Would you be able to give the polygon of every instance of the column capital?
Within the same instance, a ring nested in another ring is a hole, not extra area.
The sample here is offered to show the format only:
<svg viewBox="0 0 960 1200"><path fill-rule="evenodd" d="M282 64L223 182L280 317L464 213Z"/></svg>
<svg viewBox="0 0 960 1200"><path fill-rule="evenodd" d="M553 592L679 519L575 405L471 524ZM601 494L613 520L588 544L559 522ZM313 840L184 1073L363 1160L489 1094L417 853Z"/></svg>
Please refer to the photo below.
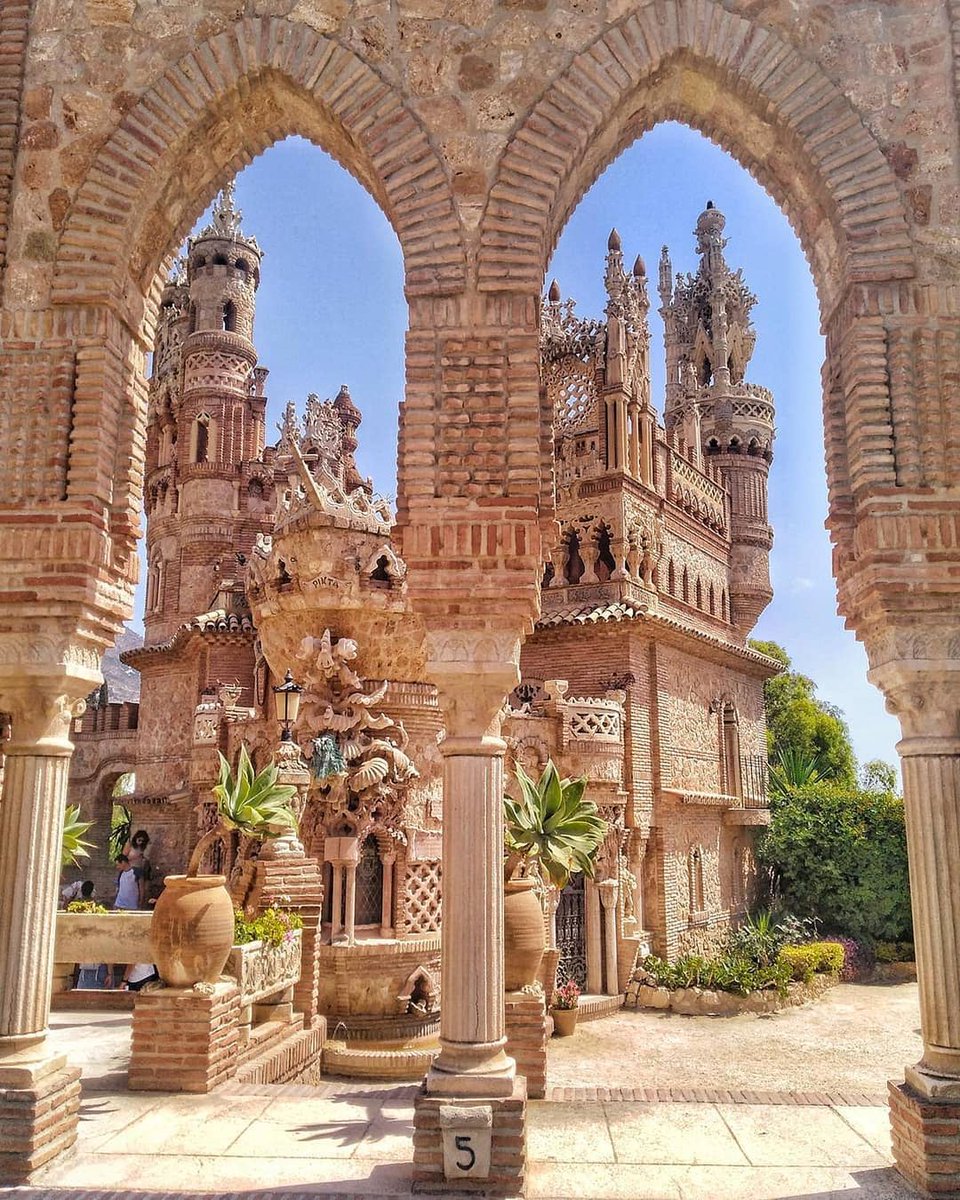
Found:
<svg viewBox="0 0 960 1200"><path fill-rule="evenodd" d="M913 659L886 662L869 670L868 677L884 694L887 710L900 721L903 737L897 748L902 756L930 754L960 754L960 661Z"/></svg>
<svg viewBox="0 0 960 1200"><path fill-rule="evenodd" d="M51 625L0 632L0 709L12 717L12 737L4 748L6 754L28 753L69 754L72 749L68 734L70 721L84 713L86 696L102 681L99 665L99 650L74 632Z"/></svg>
<svg viewBox="0 0 960 1200"><path fill-rule="evenodd" d="M444 714L447 736L441 748L445 755L461 753L503 753L505 746L500 739L500 716L505 697L520 682L519 659L522 634L520 630L485 630L448 628L428 631L426 635L427 671L437 686Z"/></svg>

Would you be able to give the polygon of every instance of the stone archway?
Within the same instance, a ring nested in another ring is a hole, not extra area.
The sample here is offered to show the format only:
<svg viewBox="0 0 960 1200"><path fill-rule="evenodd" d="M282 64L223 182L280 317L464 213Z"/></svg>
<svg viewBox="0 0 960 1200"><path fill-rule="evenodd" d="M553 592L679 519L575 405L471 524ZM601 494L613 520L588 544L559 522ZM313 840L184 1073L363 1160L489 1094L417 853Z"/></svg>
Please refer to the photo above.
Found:
<svg viewBox="0 0 960 1200"><path fill-rule="evenodd" d="M7 481L1 548L0 707L14 715L0 818L0 1053L41 1055L52 947L44 897L53 896L57 814L71 749L68 724L98 677L98 653L131 609L142 463L143 357L148 344L157 267L194 212L176 191L182 177L201 203L252 154L294 130L324 144L382 203L404 247L410 315L401 439L399 524L411 595L427 626L428 658L444 702L447 845L444 976L444 1066L450 1090L481 1077L490 1096L513 1094L512 1070L504 1054L498 918L502 753L497 710L517 680L518 646L536 611L542 529L553 532L549 415L541 406L537 332L541 276L558 230L603 165L646 127L669 116L690 122L731 150L786 208L815 268L827 337L825 421L836 573L844 612L867 646L875 676L901 716L928 1053L903 1102L914 1115L937 1100L935 1077L960 1078L960 969L950 936L960 881L942 846L960 841L960 648L956 643L960 548L957 253L950 239L950 196L935 192L937 171L956 189L956 81L947 67L922 67L952 96L931 121L909 130L906 112L867 120L871 65L829 53L818 30L836 6L731 0L626 0L616 21L598 7L570 13L549 0L522 13L504 5L474 25L333 13L334 5L298 5L288 17L243 18L170 4L150 29L144 4L117 23L122 4L73 6L66 37L55 6L6 6L0 24L15 103L0 114L0 246L5 252L0 378L17 412L0 430ZM954 0L864 4L878 56L897 64L902 39L950 41ZM918 116L937 102L929 88L911 101ZM69 1072L54 1082L69 1100ZM84 55L100 46L102 71Z"/></svg>

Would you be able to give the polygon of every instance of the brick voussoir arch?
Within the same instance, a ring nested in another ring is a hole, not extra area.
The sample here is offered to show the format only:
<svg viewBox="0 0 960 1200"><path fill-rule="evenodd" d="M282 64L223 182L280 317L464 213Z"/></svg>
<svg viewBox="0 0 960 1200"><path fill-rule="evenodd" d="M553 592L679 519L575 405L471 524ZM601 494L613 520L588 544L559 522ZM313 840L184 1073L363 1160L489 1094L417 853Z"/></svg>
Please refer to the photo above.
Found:
<svg viewBox="0 0 960 1200"><path fill-rule="evenodd" d="M460 291L465 275L465 254L447 172L420 124L390 85L352 51L302 24L275 18L249 18L209 40L176 62L138 99L100 149L68 213L59 244L53 291L55 303L121 302L123 312L133 308L123 302L133 291L154 300L156 268L195 219L197 206L257 154L287 134L300 133L321 145L368 189L391 221L404 252L408 292ZM198 175L189 207L182 201L170 208L171 189L188 190ZM190 161L191 143L207 142L207 163Z"/></svg>
<svg viewBox="0 0 960 1200"><path fill-rule="evenodd" d="M902 199L891 167L854 108L821 69L771 31L720 8L711 0L665 0L628 16L573 59L564 74L555 80L514 134L503 155L486 210L478 266L480 288L487 290L541 288L544 266L570 213L604 168L633 141L661 121L673 119L691 125L733 155L782 206L810 260L825 316L839 300L837 283L913 277L913 252Z"/></svg>

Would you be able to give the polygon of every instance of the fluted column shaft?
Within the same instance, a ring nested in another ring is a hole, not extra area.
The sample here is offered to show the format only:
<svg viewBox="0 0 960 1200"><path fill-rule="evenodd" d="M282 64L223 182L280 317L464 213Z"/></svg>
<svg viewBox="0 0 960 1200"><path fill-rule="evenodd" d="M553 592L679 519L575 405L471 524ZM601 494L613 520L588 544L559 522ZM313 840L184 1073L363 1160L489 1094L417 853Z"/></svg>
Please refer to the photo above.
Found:
<svg viewBox="0 0 960 1200"><path fill-rule="evenodd" d="M924 1048L920 1068L939 1076L960 1077L960 739L933 738L926 740L911 738L899 743L902 762L912 901Z"/></svg>
<svg viewBox="0 0 960 1200"><path fill-rule="evenodd" d="M71 746L67 733L71 711L60 698L38 698L44 716L40 722L14 713L11 741L6 745L3 793L0 802L0 1055L16 1053L44 1039L49 1015L61 849Z"/></svg>
<svg viewBox="0 0 960 1200"><path fill-rule="evenodd" d="M431 1074L501 1076L509 1083L514 1065L505 1053L503 950L503 822L502 814L504 741L484 736L473 741L461 737L444 741L444 797L442 962L441 1051Z"/></svg>

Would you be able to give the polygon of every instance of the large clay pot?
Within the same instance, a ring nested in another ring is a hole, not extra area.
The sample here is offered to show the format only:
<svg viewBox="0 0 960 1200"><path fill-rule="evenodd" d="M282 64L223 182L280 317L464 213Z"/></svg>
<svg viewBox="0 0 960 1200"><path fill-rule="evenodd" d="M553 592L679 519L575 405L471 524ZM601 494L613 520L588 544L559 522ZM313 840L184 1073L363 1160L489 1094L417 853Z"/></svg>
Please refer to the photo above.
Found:
<svg viewBox="0 0 960 1200"><path fill-rule="evenodd" d="M516 991L537 981L545 947L544 915L536 890L536 879L525 878L508 880L505 885L504 906L504 982L506 991Z"/></svg>
<svg viewBox="0 0 960 1200"><path fill-rule="evenodd" d="M576 1027L578 1016L578 1008L560 1009L555 1008L551 1010L554 1026L554 1034L559 1037L572 1036Z"/></svg>
<svg viewBox="0 0 960 1200"><path fill-rule="evenodd" d="M216 983L223 970L233 942L234 928L233 906L222 875L201 875L193 877L175 875L166 877L164 890L157 901L151 925L151 939L155 965L163 982L170 987L191 987L197 983Z"/></svg>

